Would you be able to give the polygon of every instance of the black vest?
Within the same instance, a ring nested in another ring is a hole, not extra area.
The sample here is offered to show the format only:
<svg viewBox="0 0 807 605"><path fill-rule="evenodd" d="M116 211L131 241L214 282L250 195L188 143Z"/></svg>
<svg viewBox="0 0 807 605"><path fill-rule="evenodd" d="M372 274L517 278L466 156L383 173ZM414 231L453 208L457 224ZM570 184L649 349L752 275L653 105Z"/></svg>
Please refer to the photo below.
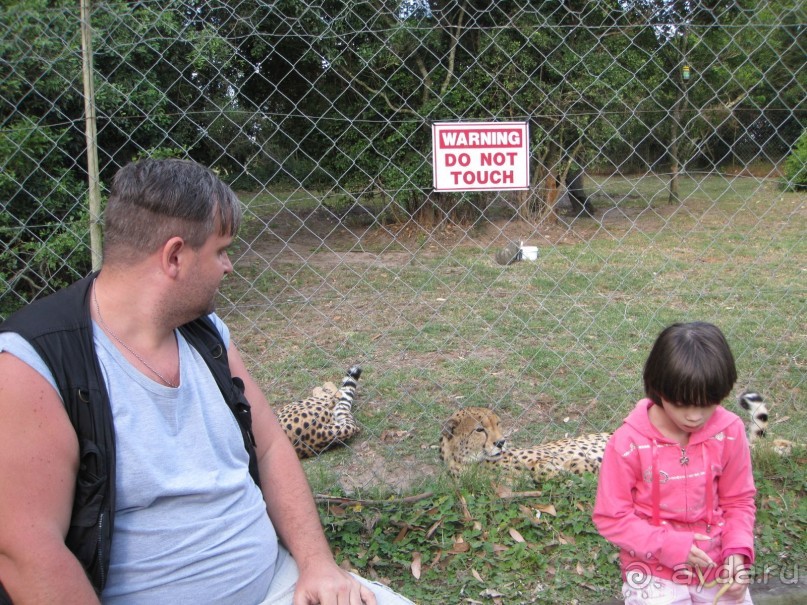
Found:
<svg viewBox="0 0 807 605"><path fill-rule="evenodd" d="M0 325L0 332L16 332L31 344L52 372L68 414L77 434L79 445L79 462L71 522L65 543L83 565L96 591L99 595L105 584L110 561L110 543L114 526L115 496L115 444L114 427L109 398L95 352L90 314L89 297L95 273L52 295L22 308ZM225 346L218 331L209 318L203 317L178 328L185 338L201 355L213 375L226 403L236 417L249 455L249 472L260 487L254 437L251 428L251 408L244 395L244 383L240 378L231 376ZM0 583L0 605L12 602Z"/></svg>

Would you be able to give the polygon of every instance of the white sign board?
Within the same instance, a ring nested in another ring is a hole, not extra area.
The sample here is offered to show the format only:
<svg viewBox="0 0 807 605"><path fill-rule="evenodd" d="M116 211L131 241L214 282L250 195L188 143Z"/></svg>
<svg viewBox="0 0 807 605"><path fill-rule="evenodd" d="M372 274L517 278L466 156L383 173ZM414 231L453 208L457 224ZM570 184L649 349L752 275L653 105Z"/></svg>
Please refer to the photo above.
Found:
<svg viewBox="0 0 807 605"><path fill-rule="evenodd" d="M433 124L433 186L436 191L521 190L529 188L529 140L527 123L517 122L444 122Z"/></svg>

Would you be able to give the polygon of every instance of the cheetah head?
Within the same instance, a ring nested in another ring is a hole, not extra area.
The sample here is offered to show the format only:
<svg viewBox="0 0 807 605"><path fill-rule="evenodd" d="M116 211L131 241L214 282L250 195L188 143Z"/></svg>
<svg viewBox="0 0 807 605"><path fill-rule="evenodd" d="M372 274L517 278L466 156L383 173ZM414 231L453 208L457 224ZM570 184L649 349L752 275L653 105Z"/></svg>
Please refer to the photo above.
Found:
<svg viewBox="0 0 807 605"><path fill-rule="evenodd" d="M471 464L486 460L496 460L502 455L505 445L505 439L501 430L499 417L492 411L486 408L476 407L468 407L459 410L453 414L443 426L441 434L440 450L443 459L452 475L457 475Z"/></svg>

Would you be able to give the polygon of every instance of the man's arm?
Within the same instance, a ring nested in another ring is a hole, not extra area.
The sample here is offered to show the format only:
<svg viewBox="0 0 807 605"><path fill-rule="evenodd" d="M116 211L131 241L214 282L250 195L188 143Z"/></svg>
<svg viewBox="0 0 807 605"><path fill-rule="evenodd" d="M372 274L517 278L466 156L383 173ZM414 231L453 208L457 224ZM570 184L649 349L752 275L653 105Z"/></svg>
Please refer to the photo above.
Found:
<svg viewBox="0 0 807 605"><path fill-rule="evenodd" d="M230 345L228 356L232 375L240 377L246 385L245 394L252 407L253 430L257 446L258 461L263 493L269 515L281 540L291 553L300 571L294 604L321 603L325 605L340 603L359 603L359 595L367 605L375 605L375 599L370 591L336 565L323 531L315 502L300 462L289 440L257 384L249 374L241 357L234 345Z"/></svg>
<svg viewBox="0 0 807 605"><path fill-rule="evenodd" d="M50 384L35 370L9 353L0 353L0 580L16 605L31 603L98 604L95 593L80 563L64 544L71 516L78 459L78 442L60 397Z"/></svg>

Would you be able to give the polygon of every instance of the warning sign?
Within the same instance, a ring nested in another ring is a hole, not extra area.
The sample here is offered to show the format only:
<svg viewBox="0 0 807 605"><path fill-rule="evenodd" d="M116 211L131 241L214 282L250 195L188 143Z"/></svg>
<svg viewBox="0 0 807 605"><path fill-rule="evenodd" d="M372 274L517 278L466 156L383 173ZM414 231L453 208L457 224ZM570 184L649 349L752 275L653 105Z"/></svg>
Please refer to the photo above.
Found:
<svg viewBox="0 0 807 605"><path fill-rule="evenodd" d="M433 186L436 191L516 190L529 188L528 124L519 122L470 122L466 123L433 123Z"/></svg>

